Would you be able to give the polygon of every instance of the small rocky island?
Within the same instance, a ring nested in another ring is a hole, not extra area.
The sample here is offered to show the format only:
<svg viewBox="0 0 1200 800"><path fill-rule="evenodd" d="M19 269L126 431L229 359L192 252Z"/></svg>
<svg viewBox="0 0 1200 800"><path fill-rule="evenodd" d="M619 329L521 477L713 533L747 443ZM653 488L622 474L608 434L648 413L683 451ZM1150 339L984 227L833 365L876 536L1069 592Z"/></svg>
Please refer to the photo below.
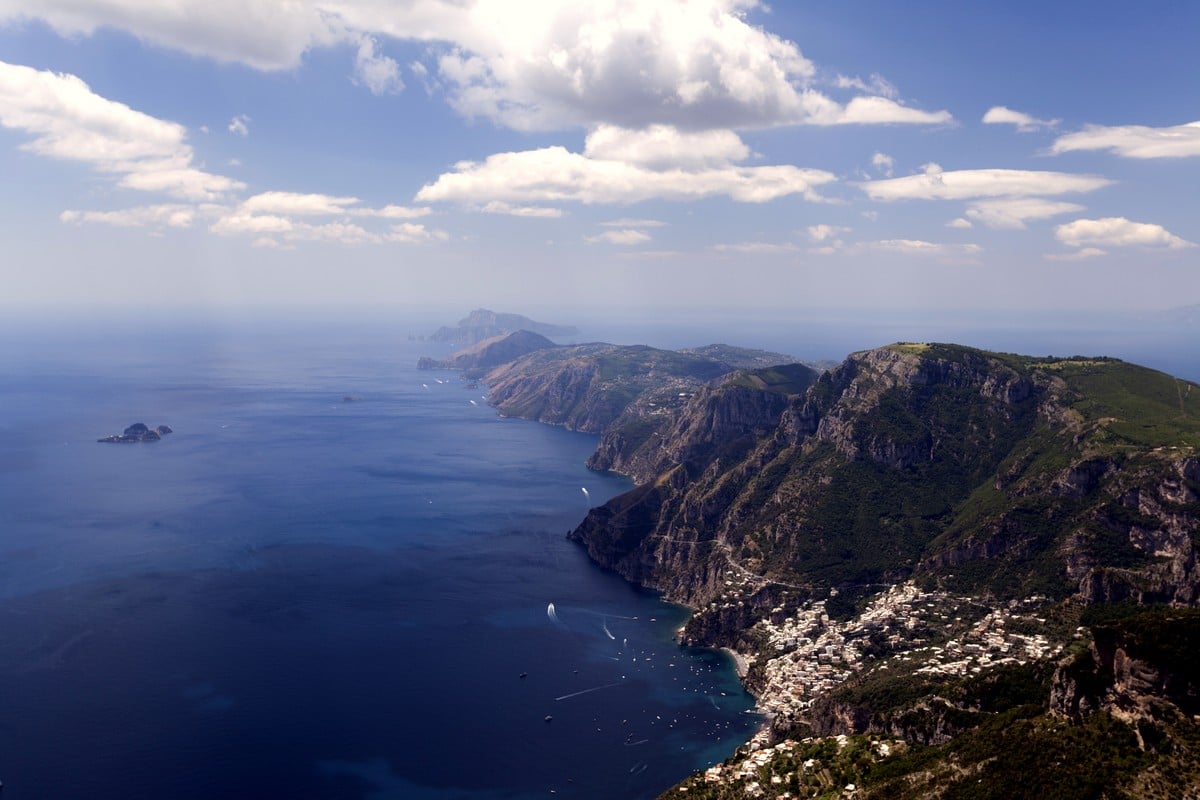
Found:
<svg viewBox="0 0 1200 800"><path fill-rule="evenodd" d="M122 434L115 434L96 440L102 443L125 443L158 441L164 436L174 431L167 425L160 425L152 429L139 421L125 428Z"/></svg>

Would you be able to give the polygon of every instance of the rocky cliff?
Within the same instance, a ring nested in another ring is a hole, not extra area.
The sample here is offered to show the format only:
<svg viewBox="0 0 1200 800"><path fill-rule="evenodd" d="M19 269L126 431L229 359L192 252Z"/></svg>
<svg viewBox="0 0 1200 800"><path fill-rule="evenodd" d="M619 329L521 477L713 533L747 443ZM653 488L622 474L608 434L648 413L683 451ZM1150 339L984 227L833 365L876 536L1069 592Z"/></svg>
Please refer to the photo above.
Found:
<svg viewBox="0 0 1200 800"><path fill-rule="evenodd" d="M693 459L697 430L713 429L704 407L711 395L699 395L679 422L659 434L657 461L615 446L604 461L638 460L643 487L592 512L573 535L600 562L681 602L707 603L712 576L742 570L767 580L863 593L913 576L965 591L984 591L1006 598L1037 592L1061 598L1079 593L1085 600L1196 601L1200 583L1192 534L1200 523L1196 407L1200 400L1190 384L1117 361L1029 359L950 346L898 345L853 355L806 390L758 415L764 429L734 425L706 450L714 457Z"/></svg>
<svg viewBox="0 0 1200 800"><path fill-rule="evenodd" d="M556 347L552 341L539 334L523 330L519 330L486 338L469 347L454 353L446 359L440 360L424 357L418 360L418 369L445 369L462 370L468 379L478 379L494 368L513 361L523 356L536 351Z"/></svg>

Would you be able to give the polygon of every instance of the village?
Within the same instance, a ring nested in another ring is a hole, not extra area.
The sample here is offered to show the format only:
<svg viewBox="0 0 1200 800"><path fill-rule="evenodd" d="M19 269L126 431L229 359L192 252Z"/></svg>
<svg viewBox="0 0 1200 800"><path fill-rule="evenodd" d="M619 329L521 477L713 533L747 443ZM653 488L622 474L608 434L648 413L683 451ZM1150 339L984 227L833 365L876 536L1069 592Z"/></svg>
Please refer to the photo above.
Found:
<svg viewBox="0 0 1200 800"><path fill-rule="evenodd" d="M848 620L832 619L826 608L827 599L807 601L790 613L779 605L754 627L765 647L757 654L737 653L740 669L761 669L762 680L756 681L759 710L770 718L803 719L815 700L864 670L890 670L905 674L952 678L985 673L988 669L1052 658L1062 653L1064 643L1051 640L1046 618L1037 616L1048 600L1038 596L1009 601L996 609L985 606L977 599L921 589L911 581L891 587L869 603L861 613ZM711 767L694 779L706 785L736 786L746 797L807 797L808 791L796 792L796 786L812 787L831 778L825 759L800 756L818 746L835 758L849 747L865 751L872 758L885 758L906 743L879 735L858 736L842 734L824 739L778 740L766 725L729 761ZM709 611L736 605L755 581L728 581L725 596L709 606ZM843 798L854 798L860 791L853 782L830 787ZM677 789L682 796L690 790L686 784Z"/></svg>

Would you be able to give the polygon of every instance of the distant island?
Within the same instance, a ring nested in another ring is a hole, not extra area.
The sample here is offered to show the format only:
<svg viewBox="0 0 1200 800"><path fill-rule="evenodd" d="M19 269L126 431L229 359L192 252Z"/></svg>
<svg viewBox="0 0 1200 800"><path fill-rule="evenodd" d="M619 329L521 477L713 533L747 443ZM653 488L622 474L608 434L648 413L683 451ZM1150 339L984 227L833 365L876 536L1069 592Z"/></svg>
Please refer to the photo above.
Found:
<svg viewBox="0 0 1200 800"><path fill-rule="evenodd" d="M167 425L160 425L152 429L143 423L139 422L126 427L122 434L114 434L96 440L101 443L125 443L158 441L164 436L174 431Z"/></svg>
<svg viewBox="0 0 1200 800"><path fill-rule="evenodd" d="M452 356L442 365L475 362L499 412L600 435L588 466L629 474L637 487L593 509L571 535L597 563L694 611L679 637L682 644L727 648L768 722L728 761L684 779L661 797L715 800L732 798L1123 797L1168 798L1200 786L1200 493L1200 385L1112 358L1039 358L937 343L897 343L853 354L833 369L821 370L724 345L681 352L601 344L550 347L523 336ZM510 361L492 366L503 352L522 353Z"/></svg>
<svg viewBox="0 0 1200 800"><path fill-rule="evenodd" d="M562 338L576 335L580 332L575 327L539 322L519 314L509 313L500 313L481 308L473 311L457 323L454 327L442 326L429 337L430 341L443 342L460 345L473 345L490 338L524 330L544 336Z"/></svg>

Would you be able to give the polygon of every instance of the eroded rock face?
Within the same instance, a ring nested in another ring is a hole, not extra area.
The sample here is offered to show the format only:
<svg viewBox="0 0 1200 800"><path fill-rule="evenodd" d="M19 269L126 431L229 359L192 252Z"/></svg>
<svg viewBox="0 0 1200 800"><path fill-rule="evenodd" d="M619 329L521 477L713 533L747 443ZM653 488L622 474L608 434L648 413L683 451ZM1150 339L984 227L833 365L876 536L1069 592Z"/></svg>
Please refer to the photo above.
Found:
<svg viewBox="0 0 1200 800"><path fill-rule="evenodd" d="M1200 711L1200 667L1195 656L1196 648L1200 646L1200 614L1192 610L1176 609L1142 614L1120 622L1097 626L1093 632L1093 642L1087 652L1064 661L1055 673L1050 700L1051 712L1061 716L1078 720L1102 709L1130 722L1140 718L1161 719L1177 714L1190 717Z"/></svg>

